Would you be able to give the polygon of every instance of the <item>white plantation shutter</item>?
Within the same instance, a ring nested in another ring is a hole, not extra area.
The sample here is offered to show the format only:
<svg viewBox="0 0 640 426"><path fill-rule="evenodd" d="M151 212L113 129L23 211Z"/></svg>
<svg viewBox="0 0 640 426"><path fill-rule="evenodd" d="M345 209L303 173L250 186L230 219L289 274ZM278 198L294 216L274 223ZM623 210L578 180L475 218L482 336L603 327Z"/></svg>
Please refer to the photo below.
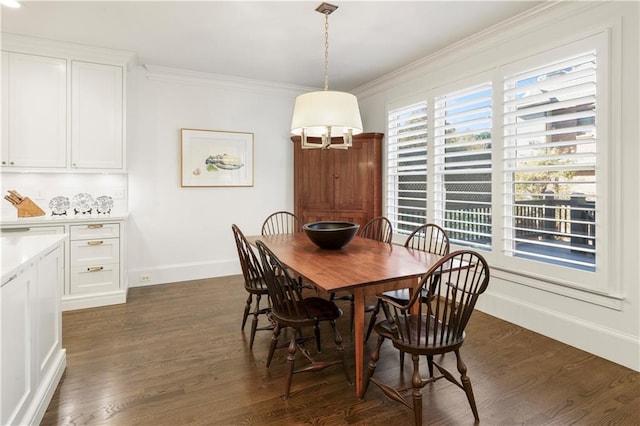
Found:
<svg viewBox="0 0 640 426"><path fill-rule="evenodd" d="M427 180L427 105L425 101L393 110L388 113L387 164L387 215L397 233L408 233L421 224L425 223L426 219L427 194L426 190Z"/></svg>
<svg viewBox="0 0 640 426"><path fill-rule="evenodd" d="M504 132L505 226L504 254L589 271L595 270L595 237L597 136L596 131L596 60L595 50L535 68L523 70L504 77Z"/></svg>
<svg viewBox="0 0 640 426"><path fill-rule="evenodd" d="M492 196L491 192L492 178L492 84L487 82L436 97L434 110L435 118L435 149L433 154L435 187L434 198L436 221L443 224L452 243L486 249L491 248L492 210Z"/></svg>

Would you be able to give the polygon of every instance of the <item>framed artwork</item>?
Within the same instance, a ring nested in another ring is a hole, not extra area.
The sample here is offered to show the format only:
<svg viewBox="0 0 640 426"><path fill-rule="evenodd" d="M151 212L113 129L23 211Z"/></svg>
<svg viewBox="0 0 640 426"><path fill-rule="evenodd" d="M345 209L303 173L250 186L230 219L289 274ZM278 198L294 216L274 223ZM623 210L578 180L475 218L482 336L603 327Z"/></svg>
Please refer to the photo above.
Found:
<svg viewBox="0 0 640 426"><path fill-rule="evenodd" d="M243 186L253 186L253 133L189 129L181 129L181 187Z"/></svg>

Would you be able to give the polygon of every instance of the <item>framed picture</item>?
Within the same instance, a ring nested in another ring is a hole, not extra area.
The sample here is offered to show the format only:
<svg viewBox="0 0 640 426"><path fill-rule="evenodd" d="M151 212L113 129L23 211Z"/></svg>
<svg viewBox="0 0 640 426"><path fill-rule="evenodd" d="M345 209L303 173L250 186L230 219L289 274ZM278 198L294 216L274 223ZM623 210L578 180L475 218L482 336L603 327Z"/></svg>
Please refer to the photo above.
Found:
<svg viewBox="0 0 640 426"><path fill-rule="evenodd" d="M253 133L220 131L210 130L181 129L181 187L246 186L253 186Z"/></svg>

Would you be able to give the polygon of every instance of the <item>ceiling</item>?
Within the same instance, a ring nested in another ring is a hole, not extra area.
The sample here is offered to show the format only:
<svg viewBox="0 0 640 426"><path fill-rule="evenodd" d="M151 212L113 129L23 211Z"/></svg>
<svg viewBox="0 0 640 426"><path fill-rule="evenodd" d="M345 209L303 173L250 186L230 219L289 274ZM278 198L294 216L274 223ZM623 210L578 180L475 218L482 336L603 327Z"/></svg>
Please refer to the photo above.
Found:
<svg viewBox="0 0 640 426"><path fill-rule="evenodd" d="M1 25L4 32L135 52L139 63L308 87L322 87L324 67L324 16L314 10L322 1L292 1L40 1L25 1L20 9L2 8ZM330 2L340 7L329 17L329 89L350 91L404 66L543 3L544 1L340 1Z"/></svg>

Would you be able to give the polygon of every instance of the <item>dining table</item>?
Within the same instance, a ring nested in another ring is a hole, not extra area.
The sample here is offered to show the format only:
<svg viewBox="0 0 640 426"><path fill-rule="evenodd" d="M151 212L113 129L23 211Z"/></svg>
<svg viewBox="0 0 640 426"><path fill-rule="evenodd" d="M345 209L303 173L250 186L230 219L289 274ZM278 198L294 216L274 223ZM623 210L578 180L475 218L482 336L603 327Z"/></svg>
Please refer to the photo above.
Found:
<svg viewBox="0 0 640 426"><path fill-rule="evenodd" d="M418 283L418 278L425 274L442 256L427 252L356 236L347 244L339 249L329 250L318 247L302 232L295 233L247 237L252 245L259 239L289 268L322 291L327 293L345 291L354 295L354 314L353 327L354 339L356 395L361 398L364 389L365 319L366 298L386 291L406 288L413 289Z"/></svg>

